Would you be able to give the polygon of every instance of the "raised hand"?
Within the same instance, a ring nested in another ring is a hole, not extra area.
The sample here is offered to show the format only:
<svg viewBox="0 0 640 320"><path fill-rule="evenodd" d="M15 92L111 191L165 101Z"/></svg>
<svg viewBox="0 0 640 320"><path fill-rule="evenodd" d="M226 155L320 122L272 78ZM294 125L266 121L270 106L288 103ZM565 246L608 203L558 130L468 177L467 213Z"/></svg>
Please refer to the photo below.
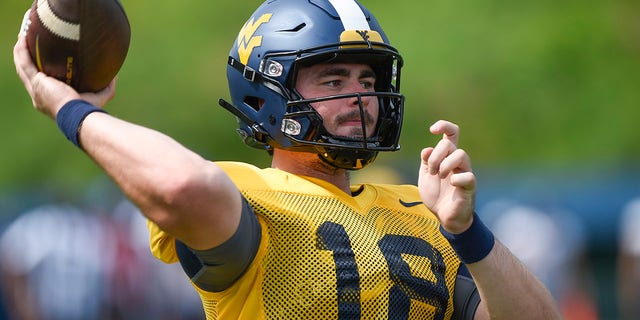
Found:
<svg viewBox="0 0 640 320"><path fill-rule="evenodd" d="M455 234L464 232L472 223L475 203L476 181L472 171L470 158L464 150L458 148L459 128L456 124L447 121L439 120L430 127L431 134L441 134L442 138L435 147L429 147L422 150L418 186L422 200L427 207L438 216L444 229Z"/></svg>
<svg viewBox="0 0 640 320"><path fill-rule="evenodd" d="M67 102L74 99L83 99L97 106L102 107L115 96L115 79L110 83L108 87L96 93L79 93L71 87L65 83L38 71L29 54L24 35L20 34L13 50L16 71L32 100L33 105L37 110L54 119L59 109Z"/></svg>

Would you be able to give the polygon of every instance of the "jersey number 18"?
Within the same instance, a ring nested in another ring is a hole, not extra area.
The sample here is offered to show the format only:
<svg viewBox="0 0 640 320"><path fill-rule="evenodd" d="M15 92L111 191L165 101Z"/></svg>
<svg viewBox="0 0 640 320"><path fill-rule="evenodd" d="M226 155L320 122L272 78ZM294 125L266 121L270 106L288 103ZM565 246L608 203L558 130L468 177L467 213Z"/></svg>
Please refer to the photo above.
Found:
<svg viewBox="0 0 640 320"><path fill-rule="evenodd" d="M434 319L443 319L449 298L449 293L444 279L445 265L443 258L439 251L426 241L417 237L387 234L378 241L378 246L388 265L390 279L394 283L389 292L388 319L408 319L411 300L421 301L435 307ZM324 222L316 232L319 249L332 251L336 268L338 315L338 319L360 319L361 314L360 283L360 278L354 252L352 248L350 239L343 226L333 222ZM401 254L407 254L429 258L432 273L435 277L435 281L430 281L413 275L407 262L402 259Z"/></svg>

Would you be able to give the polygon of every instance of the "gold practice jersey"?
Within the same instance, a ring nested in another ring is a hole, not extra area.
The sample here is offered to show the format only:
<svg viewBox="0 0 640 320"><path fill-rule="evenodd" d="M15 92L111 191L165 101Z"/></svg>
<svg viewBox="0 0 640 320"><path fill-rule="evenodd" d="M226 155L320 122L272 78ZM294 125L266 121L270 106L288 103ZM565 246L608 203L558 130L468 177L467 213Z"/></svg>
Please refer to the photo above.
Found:
<svg viewBox="0 0 640 320"><path fill-rule="evenodd" d="M453 312L454 285L460 262L445 238L440 234L438 218L422 204L416 187L408 185L387 185L369 184L352 186L352 192L360 191L354 196L346 194L330 183L314 178L298 176L273 168L261 169L247 164L234 162L217 162L235 183L257 217L262 230L257 251L245 272L227 288L219 292L210 292L194 284L200 295L208 319L450 319ZM150 222L151 248L154 255L165 262L177 262L176 241Z"/></svg>

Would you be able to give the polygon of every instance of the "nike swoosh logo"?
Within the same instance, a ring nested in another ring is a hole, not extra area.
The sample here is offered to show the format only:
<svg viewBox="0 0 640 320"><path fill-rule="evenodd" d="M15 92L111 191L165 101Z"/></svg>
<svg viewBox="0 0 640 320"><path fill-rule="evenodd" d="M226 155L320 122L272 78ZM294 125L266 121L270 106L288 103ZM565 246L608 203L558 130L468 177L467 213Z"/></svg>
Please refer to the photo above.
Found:
<svg viewBox="0 0 640 320"><path fill-rule="evenodd" d="M422 202L421 201L413 202L406 202L401 199L399 199L400 204L407 208L415 206L422 204Z"/></svg>

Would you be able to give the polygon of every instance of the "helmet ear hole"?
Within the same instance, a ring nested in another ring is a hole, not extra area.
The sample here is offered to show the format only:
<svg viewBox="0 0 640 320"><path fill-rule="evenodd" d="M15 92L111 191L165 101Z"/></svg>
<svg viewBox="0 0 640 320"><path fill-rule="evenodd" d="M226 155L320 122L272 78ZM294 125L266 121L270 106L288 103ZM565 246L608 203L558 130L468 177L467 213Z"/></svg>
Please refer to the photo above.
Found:
<svg viewBox="0 0 640 320"><path fill-rule="evenodd" d="M245 96L244 103L247 105L253 108L256 112L259 111L264 103L264 100L260 98L253 96L247 96L246 98Z"/></svg>

